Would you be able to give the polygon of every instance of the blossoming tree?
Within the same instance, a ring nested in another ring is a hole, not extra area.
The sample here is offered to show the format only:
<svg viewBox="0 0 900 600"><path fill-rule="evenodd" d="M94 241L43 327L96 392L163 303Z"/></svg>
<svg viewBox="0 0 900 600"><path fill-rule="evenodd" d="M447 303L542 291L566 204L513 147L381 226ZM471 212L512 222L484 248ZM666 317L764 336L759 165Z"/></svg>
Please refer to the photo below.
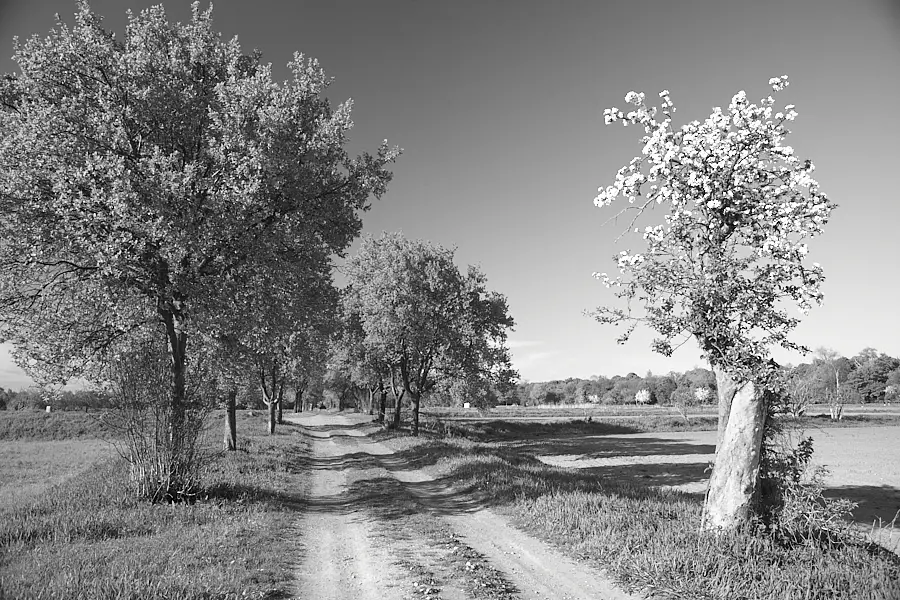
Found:
<svg viewBox="0 0 900 600"><path fill-rule="evenodd" d="M806 264L807 239L820 233L834 207L813 178L813 163L799 159L784 141L789 132L785 125L798 115L791 104L776 112L772 95L751 104L742 90L735 95L726 111L716 108L704 122L693 121L677 129L671 121L675 109L668 91L662 91L660 108L648 106L643 93L630 92L625 99L633 108L626 113L614 107L605 111L605 123L621 122L643 128L642 153L619 170L612 185L600 189L594 203L599 207L611 206L620 197L628 201L615 216L628 218L628 232L641 233L640 250L623 250L615 258L621 276L596 275L624 301L624 305L598 308L594 315L600 322L627 326L619 342L626 341L637 324L644 323L659 333L652 348L667 356L688 339L695 338L716 375L719 397L719 428L716 457L705 507L704 528L729 529L748 519L756 484L765 415L765 399L773 369L768 350L775 344L793 350L806 350L787 338L799 320L789 312L791 303L803 313L821 300L822 269L817 263ZM788 86L787 76L769 80L774 95ZM663 210L662 220L651 221L653 208Z"/></svg>

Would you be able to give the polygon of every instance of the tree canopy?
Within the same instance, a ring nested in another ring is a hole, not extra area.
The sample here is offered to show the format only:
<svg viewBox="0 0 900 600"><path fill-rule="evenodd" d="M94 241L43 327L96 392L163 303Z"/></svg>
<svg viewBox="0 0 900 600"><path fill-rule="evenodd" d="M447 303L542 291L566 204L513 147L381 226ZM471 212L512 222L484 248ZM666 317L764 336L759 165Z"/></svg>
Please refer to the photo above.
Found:
<svg viewBox="0 0 900 600"><path fill-rule="evenodd" d="M644 322L659 333L652 348L665 355L692 336L711 363L751 378L753 370L766 364L772 344L799 351L804 349L787 337L800 320L787 312L787 303L794 303L803 313L821 300L822 269L817 263L805 264L808 247L805 240L820 233L834 207L812 177L814 167L810 160L801 160L784 140L789 133L786 125L798 115L791 104L776 112L772 95L753 105L742 91L735 94L726 112L717 107L704 122L693 121L677 129L671 122L675 110L668 91L662 91L660 109L648 106L642 93L630 92L625 98L635 108L626 114L615 108L605 110L607 124L618 121L644 128L642 154L620 169L612 185L601 188L595 202L600 207L610 206L620 195L630 203L617 214L631 216L629 231L659 205L666 211L660 222L643 226L641 250L624 250L614 258L622 276L613 278L604 273L597 275L627 301L627 307L601 307L595 314L601 322L629 325L622 339L627 339L636 322ZM786 75L769 81L774 95L789 85Z"/></svg>
<svg viewBox="0 0 900 600"><path fill-rule="evenodd" d="M0 239L0 326L3 336L16 345L19 360L31 374L59 380L84 370L96 357L135 328L164 326L172 354L183 355L187 333L219 326L233 298L231 283L262 271L320 277L331 256L342 253L361 228L359 213L384 192L391 176L385 167L399 152L383 144L375 155L349 156L343 148L351 123L349 101L333 109L323 94L330 81L315 61L297 53L289 64L292 78L278 84L258 54L244 55L236 38L225 42L212 27L211 11L194 6L189 23L169 23L161 5L130 15L124 37L105 30L86 2L80 2L73 27L60 21L46 38L35 36L16 46L15 57L21 72L5 76L0 91Z"/></svg>
<svg viewBox="0 0 900 600"><path fill-rule="evenodd" d="M419 400L441 380L466 381L470 386L489 382L507 383L515 377L505 343L507 332L515 323L509 315L505 297L486 288L486 276L473 266L464 275L455 264L453 251L421 241L408 240L400 234L384 234L381 238L365 237L359 251L346 265L348 285L345 297L345 313L360 325L358 337L367 365L385 365L413 402L413 430L417 430Z"/></svg>
<svg viewBox="0 0 900 600"><path fill-rule="evenodd" d="M155 347L168 354L170 388L165 397L168 433L173 469L178 470L180 434L190 402L186 380L193 375L199 352L189 349L188 340L243 334L242 345L271 368L313 323L322 302L302 303L329 295L333 257L342 255L361 229L360 213L384 193L392 175L386 168L400 152L382 143L375 155L350 156L344 148L352 121L350 100L333 108L324 93L331 81L315 61L297 53L288 64L291 78L278 84L259 53L244 54L236 38L225 42L213 28L211 12L194 3L188 23L170 23L161 5L131 14L122 38L105 29L86 1L80 1L72 27L60 20L45 39L36 35L16 45L14 57L21 71L0 79L0 337L14 344L16 361L38 380L62 382L75 374L103 380L102 367L135 347Z"/></svg>

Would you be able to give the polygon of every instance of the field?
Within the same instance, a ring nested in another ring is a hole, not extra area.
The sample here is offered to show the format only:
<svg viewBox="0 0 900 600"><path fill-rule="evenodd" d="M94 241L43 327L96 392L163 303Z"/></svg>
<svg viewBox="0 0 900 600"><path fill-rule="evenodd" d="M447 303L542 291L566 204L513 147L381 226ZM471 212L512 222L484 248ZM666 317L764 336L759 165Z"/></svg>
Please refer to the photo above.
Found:
<svg viewBox="0 0 900 600"><path fill-rule="evenodd" d="M126 467L107 443L89 437L81 416L28 414L8 415L0 448L0 598L284 598L296 595L312 600L338 597L397 598L424 597L505 599L555 596L629 598L816 598L890 600L900 597L900 558L864 540L873 530L877 541L896 550L897 534L888 527L872 530L872 520L889 521L900 507L900 466L881 459L900 454L900 426L870 427L861 416L853 428L810 428L816 447L815 460L830 467L829 490L858 502L857 525L844 541L777 543L748 531L717 541L696 534L707 466L714 445L711 417L695 417L689 427L669 415L590 420L520 418L507 420L428 419L421 437L376 428L366 415L314 411L294 416L271 437L265 434L265 413L239 412L240 450L231 454L218 451L221 414L210 424L204 494L194 505L151 505L135 501L122 490Z"/></svg>
<svg viewBox="0 0 900 600"><path fill-rule="evenodd" d="M303 494L305 478L300 466L305 445L296 428L285 427L273 438L264 433L264 416L242 413L239 422L240 441L238 453L218 452L219 436L209 435L209 459L204 476L205 490L195 505L153 505L135 500L125 490L127 467L106 442L84 437L79 416L70 415L72 428L67 430L64 413L55 417L57 424L42 440L0 441L0 461L3 470L0 491L0 598L59 599L146 598L270 598L290 586L295 539L290 535ZM31 427L38 414L3 415L12 430Z"/></svg>

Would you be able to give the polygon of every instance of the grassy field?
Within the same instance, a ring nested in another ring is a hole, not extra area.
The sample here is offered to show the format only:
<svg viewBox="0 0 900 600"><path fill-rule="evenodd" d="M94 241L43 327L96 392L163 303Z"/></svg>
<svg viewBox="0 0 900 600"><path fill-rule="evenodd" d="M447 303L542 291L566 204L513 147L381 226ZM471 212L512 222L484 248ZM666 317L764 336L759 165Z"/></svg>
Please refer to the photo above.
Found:
<svg viewBox="0 0 900 600"><path fill-rule="evenodd" d="M90 412L61 411L46 413L42 411L26 410L12 411L0 411L0 440L26 440L30 441L47 440L96 439L106 439L114 437L114 433L100 411Z"/></svg>
<svg viewBox="0 0 900 600"><path fill-rule="evenodd" d="M685 420L675 407L656 405L610 405L586 404L580 405L503 406L484 410L453 407L437 407L429 406L422 414L430 417L447 420L529 420L534 421L568 419L593 419L633 417L641 419L659 417ZM862 415L889 419L896 425L900 419L900 404L883 405L870 404L868 405L848 405L844 407L844 420ZM688 419L715 417L717 413L717 405L702 405L687 408ZM819 420L829 420L829 405L809 405L805 412L808 418Z"/></svg>
<svg viewBox="0 0 900 600"><path fill-rule="evenodd" d="M534 435L533 427L516 433L514 424L493 424L496 440L483 430L475 432L476 441L462 437L417 439L398 437L389 440L412 465L424 467L447 484L471 492L477 501L505 514L525 530L553 542L569 554L608 570L624 587L665 598L782 600L788 598L889 600L900 598L900 557L854 538L829 543L810 541L795 545L780 543L749 530L717 540L698 533L702 505L696 497L675 492L664 492L648 487L606 481L591 474L545 465L526 453L516 450L516 435ZM612 424L589 423L593 434ZM549 435L551 426L543 425Z"/></svg>
<svg viewBox="0 0 900 600"><path fill-rule="evenodd" d="M0 509L0 598L60 599L277 598L290 596L291 564L295 563L297 550L289 533L296 520L306 479L302 468L306 446L296 427L284 425L274 437L265 434L265 417L259 413L253 418L242 412L239 424L239 452L229 453L218 452L219 438L210 439L210 454L204 473L204 492L194 505L154 505L136 500L123 490L128 466L114 456L98 461L73 477L43 489L30 500ZM40 468L53 469L60 465L57 442L13 442L32 446L50 462ZM35 461L18 465L28 472L36 468ZM14 476L28 477L19 473L14 463L7 471ZM52 436L70 437L56 429Z"/></svg>
<svg viewBox="0 0 900 600"><path fill-rule="evenodd" d="M496 441L505 439L516 440L552 435L593 435L693 431L713 431L717 429L718 417L709 415L692 416L688 419L678 416L648 414L644 415L620 416L611 418L600 416L587 419L579 417L548 420L526 417L504 420L489 415L482 419L471 419L459 420L428 412L421 424L425 431L449 436L464 437L471 440ZM798 419L786 419L784 424L807 430L836 427L900 426L900 415L874 415L848 415L837 421L833 421L827 416L805 416Z"/></svg>

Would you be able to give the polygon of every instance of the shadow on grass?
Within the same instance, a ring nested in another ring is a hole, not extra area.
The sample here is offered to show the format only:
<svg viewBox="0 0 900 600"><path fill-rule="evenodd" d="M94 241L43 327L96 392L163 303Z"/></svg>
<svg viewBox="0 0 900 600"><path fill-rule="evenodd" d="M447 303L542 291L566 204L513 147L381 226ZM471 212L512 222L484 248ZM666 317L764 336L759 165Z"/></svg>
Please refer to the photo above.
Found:
<svg viewBox="0 0 900 600"><path fill-rule="evenodd" d="M634 438L616 435L594 435L577 437L553 437L532 441L526 440L516 445L520 450L537 455L577 455L582 459L634 457L693 455L712 455L715 451L715 445L651 437Z"/></svg>
<svg viewBox="0 0 900 600"><path fill-rule="evenodd" d="M227 482L219 482L206 488L201 495L202 501L211 502L225 502L232 503L253 502L265 504L274 507L300 511L308 505L301 495L288 493L270 488L239 483Z"/></svg>
<svg viewBox="0 0 900 600"><path fill-rule="evenodd" d="M705 485L709 478L708 463L659 463L592 467L579 470L584 473L607 483L614 482L620 485L628 485L638 487L674 487L691 486L691 490L677 490L682 494L702 501L705 493ZM704 491L699 491L702 486Z"/></svg>
<svg viewBox="0 0 900 600"><path fill-rule="evenodd" d="M364 508L376 518L391 521L424 511L437 516L466 514L485 508L502 507L523 499L531 499L550 494L572 492L593 492L634 499L652 498L665 503L696 502L694 497L677 493L661 493L643 486L629 484L600 477L595 472L555 468L513 451L472 445L464 446L435 441L387 456L355 455L347 461L347 456L312 460L320 468L339 468L353 463L395 471L408 471L437 463L441 458L450 461L451 465L444 476L429 480L398 473L399 477L385 475L353 481L343 493L312 499L305 509L311 512L350 514Z"/></svg>
<svg viewBox="0 0 900 600"><path fill-rule="evenodd" d="M895 527L900 528L900 487L888 486L844 486L826 489L824 495L831 498L845 498L855 502L857 506L852 515L853 520L866 525L887 526L896 518Z"/></svg>

